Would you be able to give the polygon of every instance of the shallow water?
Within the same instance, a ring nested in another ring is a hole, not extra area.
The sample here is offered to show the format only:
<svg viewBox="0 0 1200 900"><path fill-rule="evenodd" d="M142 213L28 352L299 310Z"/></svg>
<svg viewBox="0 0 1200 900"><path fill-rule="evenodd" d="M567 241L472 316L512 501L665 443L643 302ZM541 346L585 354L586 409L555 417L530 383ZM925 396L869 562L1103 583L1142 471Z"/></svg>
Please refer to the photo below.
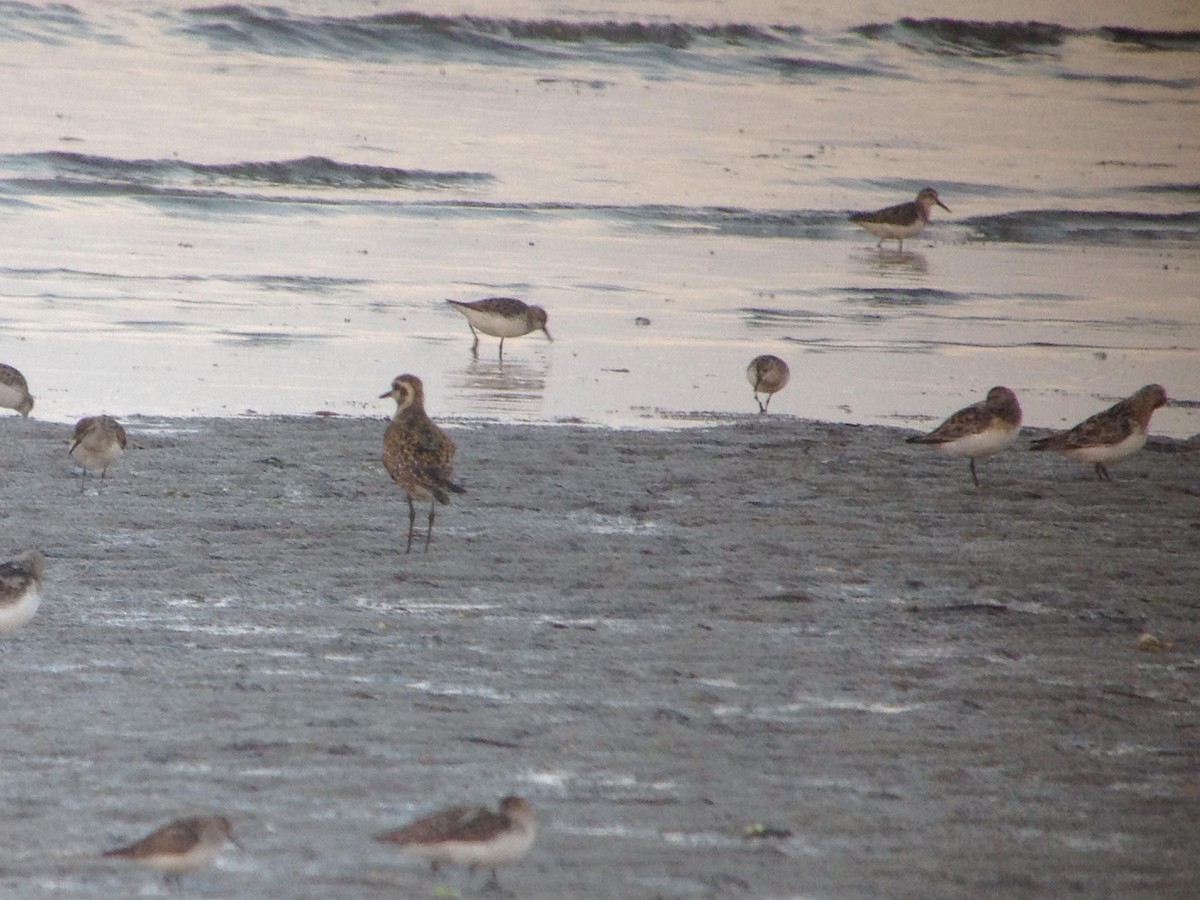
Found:
<svg viewBox="0 0 1200 900"><path fill-rule="evenodd" d="M377 396L400 370L423 376L434 415L534 422L569 420L650 427L709 420L755 408L742 372L753 355L772 351L790 361L794 379L771 410L821 419L925 426L1003 382L1019 392L1029 425L1066 425L1153 380L1181 401L1200 401L1198 69L1200 15L1185 5L1001 6L938 7L849 4L817 15L788 3L749 4L734 18L719 4L591 8L522 3L504 14L438 4L401 16L367 3L266 7L91 4L0 8L7 132L0 139L0 357L27 373L42 417L67 422L83 414L222 415L246 412L387 414ZM537 335L508 341L502 369L490 338L473 359L466 324L442 300L513 294L548 308L554 344ZM899 254L845 221L848 211L905 201L930 182L951 208ZM1154 430L1180 437L1200 432L1200 412L1187 405L1159 411Z"/></svg>

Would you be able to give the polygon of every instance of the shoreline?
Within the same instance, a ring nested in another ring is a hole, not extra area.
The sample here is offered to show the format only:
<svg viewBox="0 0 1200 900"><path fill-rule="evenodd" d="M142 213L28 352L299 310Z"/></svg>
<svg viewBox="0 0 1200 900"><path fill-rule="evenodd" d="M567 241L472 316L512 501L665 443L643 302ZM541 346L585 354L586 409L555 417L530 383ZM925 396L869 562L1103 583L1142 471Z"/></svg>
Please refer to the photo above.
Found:
<svg viewBox="0 0 1200 900"><path fill-rule="evenodd" d="M983 489L972 488L966 463L903 442L908 429L819 423L771 413L715 427L662 431L440 423L458 446L455 476L469 491L438 510L430 552L402 553L407 507L379 463L386 418L290 417L126 421L131 447L99 486L73 478L60 424L0 421L5 558L36 545L47 553L45 600L35 619L0 643L0 680L8 700L2 736L11 851L0 875L5 897L108 897L149 890L157 876L97 858L99 851L188 811L228 814L243 846L184 882L196 896L305 898L474 895L462 870L429 868L370 839L439 806L522 794L536 807L541 833L529 857L499 874L515 897L996 898L1062 891L1137 898L1190 897L1200 877L1189 824L1200 811L1192 753L1200 734L1199 472L1191 452L1142 452L1112 469L1112 484L1073 461L1011 449L978 464Z"/></svg>

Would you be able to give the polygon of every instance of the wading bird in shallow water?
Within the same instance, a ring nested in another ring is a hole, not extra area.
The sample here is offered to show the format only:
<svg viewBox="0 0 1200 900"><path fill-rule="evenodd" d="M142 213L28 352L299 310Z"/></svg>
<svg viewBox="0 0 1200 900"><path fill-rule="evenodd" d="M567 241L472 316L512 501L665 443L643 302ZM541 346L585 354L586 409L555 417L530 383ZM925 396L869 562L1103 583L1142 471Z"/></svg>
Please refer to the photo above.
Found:
<svg viewBox="0 0 1200 900"><path fill-rule="evenodd" d="M167 883L178 884L182 876L212 863L219 855L226 841L234 842L230 820L222 816L196 816L176 820L128 846L105 851L103 857L129 859L145 867L164 872Z"/></svg>
<svg viewBox="0 0 1200 900"><path fill-rule="evenodd" d="M84 417L76 423L73 436L74 440L69 452L83 468L84 475L81 481L81 492L85 486L87 471L100 469L102 482L108 467L123 453L127 446L126 432L116 419L106 415L91 417Z"/></svg>
<svg viewBox="0 0 1200 900"><path fill-rule="evenodd" d="M526 335L536 330L542 330L548 340L552 339L547 329L548 315L541 306L528 305L519 299L502 297L493 297L470 302L446 300L466 317L474 339L472 351L476 356L479 343L478 332L500 338L499 359L503 359L504 339Z"/></svg>
<svg viewBox="0 0 1200 900"><path fill-rule="evenodd" d="M11 633L29 621L35 614L40 604L44 566L44 557L39 551L30 551L16 559L0 564L0 634Z"/></svg>
<svg viewBox="0 0 1200 900"><path fill-rule="evenodd" d="M957 411L930 433L907 438L907 443L932 445L951 458L968 458L971 475L976 487L981 486L976 471L975 461L993 455L1011 443L1020 431L1022 412L1015 393L1007 387L997 385L989 391L986 399Z"/></svg>
<svg viewBox="0 0 1200 900"><path fill-rule="evenodd" d="M437 872L442 862L467 865L472 875L479 867L490 868L492 873L487 888L498 889L497 867L515 862L528 852L536 836L535 811L525 799L515 796L507 796L501 800L498 813L481 806L464 806L447 809L416 820L402 828L376 836L378 842L398 845L410 853L430 862L433 871Z"/></svg>
<svg viewBox="0 0 1200 900"><path fill-rule="evenodd" d="M416 513L414 501L430 501L425 551L429 548L435 515L435 503L449 504L449 493L465 493L465 489L452 482L455 445L427 415L424 409L423 385L419 377L404 373L393 380L391 390L380 395L380 399L393 398L398 405L384 438L383 464L392 479L405 490L409 509L409 528L405 553L410 553L414 535Z"/></svg>
<svg viewBox="0 0 1200 900"><path fill-rule="evenodd" d="M1052 450L1077 461L1094 464L1098 479L1112 481L1106 466L1115 464L1140 450L1146 443L1152 413L1169 402L1164 388L1157 384L1150 384L1109 408L1090 417L1072 428L1034 441L1029 449L1035 451Z"/></svg>
<svg viewBox="0 0 1200 900"><path fill-rule="evenodd" d="M6 364L0 364L0 407L13 409L24 417L28 417L34 405L34 399L30 394L26 379L18 369Z"/></svg>
<svg viewBox="0 0 1200 900"><path fill-rule="evenodd" d="M755 399L759 406L760 413L766 413L772 396L786 386L791 375L787 363L777 356L765 354L753 358L746 371L746 378L753 388ZM757 397L760 392L766 395L765 403Z"/></svg>
<svg viewBox="0 0 1200 900"><path fill-rule="evenodd" d="M877 246L882 246L883 240L896 239L899 243L899 250L903 251L903 240L914 236L921 232L929 221L931 208L936 205L950 212L949 208L940 200L936 191L929 186L921 190L914 201L889 207L872 212L864 212L853 214L850 220L881 240Z"/></svg>

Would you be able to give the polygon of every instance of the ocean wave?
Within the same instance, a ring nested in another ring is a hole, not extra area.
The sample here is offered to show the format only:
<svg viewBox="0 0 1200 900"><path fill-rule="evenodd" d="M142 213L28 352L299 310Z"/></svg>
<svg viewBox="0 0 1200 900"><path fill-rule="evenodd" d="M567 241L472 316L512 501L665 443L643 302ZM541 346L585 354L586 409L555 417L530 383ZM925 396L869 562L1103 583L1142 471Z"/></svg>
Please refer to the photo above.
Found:
<svg viewBox="0 0 1200 900"><path fill-rule="evenodd" d="M41 187L59 193L145 194L216 191L221 188L253 187L342 189L347 190L406 188L418 190L463 186L491 180L490 174L470 172L439 172L340 162L317 156L281 161L206 164L174 159L153 159L131 160L77 153L52 151L36 153L0 155L0 183L34 189Z"/></svg>
<svg viewBox="0 0 1200 900"><path fill-rule="evenodd" d="M1103 39L1120 44L1134 44L1143 49L1156 50L1179 50L1192 51L1200 49L1200 31L1191 30L1179 31L1157 31L1115 26L1106 26L1097 30L1096 34Z"/></svg>
<svg viewBox="0 0 1200 900"><path fill-rule="evenodd" d="M441 15L406 12L347 17L293 14L279 8L227 4L186 10L187 23L180 30L186 35L202 39L218 49L243 50L272 54L323 55L338 57L392 57L406 54L492 51L507 61L520 54L551 58L566 56L584 45L634 48L691 49L703 41L728 46L781 44L798 33L798 29L774 29L745 24L692 25L683 23L603 22L579 22L555 19L533 20L465 15Z"/></svg>
<svg viewBox="0 0 1200 900"><path fill-rule="evenodd" d="M1200 211L1169 214L1165 213L1111 211L1096 212L1071 210L1034 210L961 220L956 224L969 229L973 240L1043 244L1080 243L1108 245L1150 242L1178 242L1193 243L1200 239Z"/></svg>
<svg viewBox="0 0 1200 900"><path fill-rule="evenodd" d="M114 40L113 36L97 31L85 15L71 5L58 3L40 4L21 2L0 2L0 40L17 41L32 41L57 45L83 39L110 41Z"/></svg>
<svg viewBox="0 0 1200 900"><path fill-rule="evenodd" d="M1069 37L1080 33L1061 25L1038 22L1000 22L967 21L945 18L916 19L906 17L892 23L867 24L850 30L871 40L885 40L915 49L938 54L977 57L1011 57L1044 52L1060 47Z"/></svg>

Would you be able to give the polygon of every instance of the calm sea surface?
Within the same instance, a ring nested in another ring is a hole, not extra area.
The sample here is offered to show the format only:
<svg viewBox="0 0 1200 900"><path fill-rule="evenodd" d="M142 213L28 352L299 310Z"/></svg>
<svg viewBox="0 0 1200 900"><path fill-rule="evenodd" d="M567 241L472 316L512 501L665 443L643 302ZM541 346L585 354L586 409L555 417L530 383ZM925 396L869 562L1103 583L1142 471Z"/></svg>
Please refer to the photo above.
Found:
<svg viewBox="0 0 1200 900"><path fill-rule="evenodd" d="M758 352L788 359L794 376L771 410L822 419L924 426L1002 383L1018 391L1030 425L1067 425L1154 380L1182 403L1157 413L1155 431L1184 437L1200 431L1200 13L1195 3L845 3L819 12L802 3L641 2L389 5L365 1L203 6L151 1L0 6L0 360L22 368L38 401L34 415L68 422L83 414L391 413L377 397L401 371L422 376L434 416L665 427L755 410L743 368ZM539 334L508 341L503 367L488 337L474 359L466 323L444 300L513 294L549 310L552 344ZM847 213L908 200L929 183L951 208L899 254L847 222Z"/></svg>

